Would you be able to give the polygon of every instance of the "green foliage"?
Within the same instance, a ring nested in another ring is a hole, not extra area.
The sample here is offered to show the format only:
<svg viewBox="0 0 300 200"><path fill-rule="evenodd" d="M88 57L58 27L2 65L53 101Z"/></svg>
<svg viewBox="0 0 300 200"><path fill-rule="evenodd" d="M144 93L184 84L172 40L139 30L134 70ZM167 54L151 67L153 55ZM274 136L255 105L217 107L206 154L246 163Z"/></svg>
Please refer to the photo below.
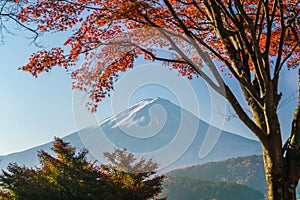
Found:
<svg viewBox="0 0 300 200"><path fill-rule="evenodd" d="M15 196L8 199L23 200L106 200L140 200L157 199L156 197L161 191L163 176L155 176L156 163L142 159L135 164L130 163L136 160L132 154L126 151L116 150L112 154L106 153L107 156L119 154L123 156L117 158L107 157L111 161L115 161L108 165L97 165L96 162L90 163L86 158L88 151L84 150L77 152L74 147L58 138L56 138L52 149L55 153L57 157L53 157L45 151L40 151L38 155L40 161L41 167L30 168L23 166L19 166L16 164L10 164L7 171L2 171L3 174L0 177L0 183L6 191L11 191ZM137 173L121 170L115 166L118 162L124 160L117 160L120 158L127 158L131 158L127 164L133 167L141 167L150 165L155 166L152 171L148 171L141 173Z"/></svg>
<svg viewBox="0 0 300 200"><path fill-rule="evenodd" d="M159 165L151 160L153 159L147 160L143 158L137 161L133 154L129 152L125 149L123 150L117 149L111 153L104 153L105 156L111 164L101 166L110 177L119 189L117 192L118 199L129 200L140 200L151 199L162 191L162 184L164 176L156 176L155 171Z"/></svg>
<svg viewBox="0 0 300 200"><path fill-rule="evenodd" d="M233 158L224 161L216 162L212 162L200 165L189 167L182 169L175 170L169 173L168 172L168 176L177 177L177 176L193 178L198 179L203 179L216 182L227 182L241 184L249 186L261 191L264 192L266 191L265 183L266 185L265 175L262 156L254 155L252 156Z"/></svg>
<svg viewBox="0 0 300 200"><path fill-rule="evenodd" d="M132 153L128 152L125 148L124 150L116 149L115 151L111 153L107 152L104 153L104 155L111 164L107 165L108 167L124 171L133 172L150 172L154 171L158 168L158 164L153 161L152 159L146 160L142 157L138 162L137 160Z"/></svg>
<svg viewBox="0 0 300 200"><path fill-rule="evenodd" d="M14 195L11 190L7 190L7 189L0 188L0 200L12 200L14 199Z"/></svg>
<svg viewBox="0 0 300 200"><path fill-rule="evenodd" d="M262 192L257 191L249 187L242 185L230 183L221 182L217 183L204 180L187 178L188 177L173 177L166 180L166 187L163 194L168 196L168 200L181 200L185 199L192 200L248 200L263 200L264 196Z"/></svg>
<svg viewBox="0 0 300 200"><path fill-rule="evenodd" d="M174 177L187 177L197 179L203 179L215 182L224 182L235 183L239 184L246 185L262 192L266 192L266 182L262 156L256 155L251 156L239 157L217 162L212 162L185 168L181 169L177 169L172 171L167 174L167 176ZM300 189L299 183L296 192L300 197Z"/></svg>

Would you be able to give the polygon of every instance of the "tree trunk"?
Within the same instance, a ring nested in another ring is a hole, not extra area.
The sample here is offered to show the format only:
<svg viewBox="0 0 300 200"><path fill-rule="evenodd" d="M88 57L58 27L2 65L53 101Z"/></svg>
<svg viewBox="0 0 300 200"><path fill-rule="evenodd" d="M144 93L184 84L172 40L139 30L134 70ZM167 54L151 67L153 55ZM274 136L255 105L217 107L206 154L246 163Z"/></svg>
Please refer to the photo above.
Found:
<svg viewBox="0 0 300 200"><path fill-rule="evenodd" d="M296 188L298 183L298 179L296 175L294 175L298 173L293 174L294 172L292 165L289 165L290 161L281 154L280 148L276 148L276 146L271 145L267 147L263 147L263 157L266 176L267 196L269 200L296 200Z"/></svg>
<svg viewBox="0 0 300 200"><path fill-rule="evenodd" d="M266 183L268 200L284 200L284 175L283 170L284 172L283 160L282 158L274 156L274 148L270 149L270 148L263 147L263 155L264 165L266 176Z"/></svg>

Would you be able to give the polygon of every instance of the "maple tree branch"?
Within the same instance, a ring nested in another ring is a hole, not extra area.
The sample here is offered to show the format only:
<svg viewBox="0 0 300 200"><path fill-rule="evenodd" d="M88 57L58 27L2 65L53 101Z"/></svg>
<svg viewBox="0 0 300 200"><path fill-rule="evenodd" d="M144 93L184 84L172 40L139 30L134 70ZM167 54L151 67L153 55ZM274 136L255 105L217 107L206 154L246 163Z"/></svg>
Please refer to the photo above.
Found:
<svg viewBox="0 0 300 200"><path fill-rule="evenodd" d="M292 26L292 24L296 22L296 20L299 16L298 15L300 14L300 10L299 10L293 15L295 16L288 21L289 22L286 26L286 28L288 28Z"/></svg>
<svg viewBox="0 0 300 200"><path fill-rule="evenodd" d="M262 15L260 20L258 33L256 39L258 41L260 41L263 31L265 16L266 15Z"/></svg>
<svg viewBox="0 0 300 200"><path fill-rule="evenodd" d="M216 30L217 31L218 31L220 36L223 41L225 40L227 41L223 43L227 49L229 56L233 62L236 68L232 68L229 64L229 68L233 74L241 84L249 93L261 108L262 106L258 96L255 94L257 94L251 84L249 80L245 79L248 76L244 76L243 72L244 68L243 64L240 59L240 58L237 57L237 52L236 50L230 42L229 43L230 39L228 36L225 32L225 28L223 26L221 18L218 7L212 1L212 5L206 3L206 7L209 7L208 11L211 9L213 9L209 15L212 19L211 20L215 22Z"/></svg>
<svg viewBox="0 0 300 200"><path fill-rule="evenodd" d="M220 87L216 86L206 74L201 71L198 67L194 66L193 62L190 61L184 54L176 45L168 35L163 32L163 30L160 30L164 36L168 39L175 51L179 53L179 54L183 59L187 61L187 62L191 67L195 69L195 70L211 87L229 101L238 115L241 119L257 136L261 141L265 141L265 136L262 131L252 120L246 113L240 105L240 104L230 89L226 84L225 86L225 83L222 79L222 86L223 84L225 91L225 95L221 90L220 92ZM151 20L147 20L150 22L148 23L154 23L149 21Z"/></svg>
<svg viewBox="0 0 300 200"><path fill-rule="evenodd" d="M237 24L238 22L237 18L232 16L233 13L230 13L225 6L224 2L219 1L221 0L216 0L216 1L218 5L221 9L223 11L224 15L230 17L228 18L232 21L232 25L233 24ZM228 23L227 21L227 25L231 26L231 23ZM225 19L226 20L227 20L226 16ZM229 7L231 7L230 5Z"/></svg>
<svg viewBox="0 0 300 200"><path fill-rule="evenodd" d="M169 9L173 15L173 17L177 20L180 25L181 23L181 28L183 28L185 32L189 34L187 37L196 39L199 43L204 45L206 47L218 57L222 59L229 68L230 70L233 74L239 81L257 103L261 108L262 106L258 96L255 94L258 93L254 91L254 89L247 80L244 80L245 76L241 76L234 70L229 62L225 60L222 56L215 52L212 48L205 44L205 42L201 40L197 37L194 37L194 34L188 30L177 16L170 3L168 7ZM219 85L222 85L222 79L217 70L216 69L215 65L211 61L208 55L203 52L198 46L199 45L194 45L194 46L201 57L211 69ZM194 40L190 42L194 43Z"/></svg>
<svg viewBox="0 0 300 200"><path fill-rule="evenodd" d="M192 2L192 3L195 8L204 16L206 16L206 13L204 12L203 11L199 6L197 2L194 0Z"/></svg>
<svg viewBox="0 0 300 200"><path fill-rule="evenodd" d="M183 4L184 5L190 5L194 3L192 2L185 2L181 0L175 0L178 2Z"/></svg>
<svg viewBox="0 0 300 200"><path fill-rule="evenodd" d="M204 4L210 18L210 21L212 21L215 28L214 28L217 33L217 34L225 47L229 56L233 62L235 66L235 69L232 69L231 73L236 74L236 78L238 78L240 74L241 67L237 61L238 59L236 56L236 50L233 44L230 42L229 33L225 28L223 24L222 18L221 16L219 7L212 1L213 6L207 3L209 2L205 2Z"/></svg>
<svg viewBox="0 0 300 200"><path fill-rule="evenodd" d="M5 1L5 3L1 6L0 15L2 15L3 11L6 7L6 5L8 2L9 1Z"/></svg>
<svg viewBox="0 0 300 200"><path fill-rule="evenodd" d="M225 95L221 88L215 84L213 80L202 71L199 66L195 66L194 62L189 59L181 50L172 39L168 36L168 32L158 26L153 22L146 16L144 16L144 17L149 24L153 27L157 28L160 33L170 42L170 44L175 51L184 59L186 63L194 69L199 75L200 76L218 93L223 96Z"/></svg>
<svg viewBox="0 0 300 200"><path fill-rule="evenodd" d="M287 61L293 54L296 48L300 45L300 41L298 41L294 46L289 53L283 60L280 64L276 74L274 75L278 77L279 75L279 73L283 66Z"/></svg>
<svg viewBox="0 0 300 200"><path fill-rule="evenodd" d="M246 33L247 32L245 27L243 18L239 18L239 20L235 15L235 13L232 7L232 3L231 0L229 2L229 10L232 16L234 17L235 21L236 22L234 22L237 28L235 35L238 39L238 43L240 44L239 48L239 52L242 52L243 56L243 59L244 69L246 73L248 81L250 82L251 77L250 74L250 68L248 63L249 57L249 56L245 56L250 54L250 58L251 58L252 62L256 64L256 58L252 47L251 40L249 43ZM246 49L248 52L247 54L245 51Z"/></svg>
<svg viewBox="0 0 300 200"><path fill-rule="evenodd" d="M263 144L265 143L267 139L267 135L265 134L264 133L261 128L257 126L257 125L247 114L241 106L235 96L227 85L224 85L226 93L226 98L230 103L233 108L241 121L252 131Z"/></svg>
<svg viewBox="0 0 300 200"><path fill-rule="evenodd" d="M239 20L237 17L235 10L234 8L233 10L232 1L233 0L229 0L228 5L229 5L228 8L231 15L232 15L236 22L240 21Z"/></svg>
<svg viewBox="0 0 300 200"><path fill-rule="evenodd" d="M214 23L215 29L226 50L228 55L232 61L234 65L234 69L232 69L232 73L235 73L237 78L241 75L243 69L243 65L241 64L240 59L238 56L238 53L236 48L233 44L231 40L232 35L234 34L228 32L224 26L219 6L212 0L211 5L207 3L205 3L205 4L207 11L208 11L212 10L209 13L210 20Z"/></svg>
<svg viewBox="0 0 300 200"><path fill-rule="evenodd" d="M187 63L190 66L208 83L214 90L223 96L225 96L224 95L219 85L218 87L212 80L212 79L203 72L202 71L199 67L200 66L195 66L194 62L189 59L180 49L175 43L163 30L159 30L165 38L169 41L171 45L174 49Z"/></svg>
<svg viewBox="0 0 300 200"><path fill-rule="evenodd" d="M210 0L211 4L205 1L204 4L207 9L208 14L211 19L215 24L215 30L221 39L223 44L227 50L226 52L234 64L235 70L240 76L245 78L245 75L242 73L244 65L241 61L239 57L238 52L232 44L230 39L222 22L222 18L219 7L217 5L214 0ZM270 80L264 80L262 76L264 73L263 69L263 65L260 65L260 69L257 65L258 78L260 76L261 80L261 84L259 84L262 90L256 90L256 86L249 83L248 87L243 85L240 80L241 88L248 104L251 108L254 113L259 113L263 112L264 106L261 98L255 96L265 92L266 91L262 89L268 84L265 83ZM266 129L264 125L266 118L262 115L257 115L256 120L258 124L260 124L264 131ZM252 34L255 38L255 31L252 30ZM262 63L262 59L256 59L261 63ZM251 32L251 26L249 21L248 23ZM261 55L259 51L258 55ZM247 19L244 20L247 22ZM258 73L261 71L261 74Z"/></svg>
<svg viewBox="0 0 300 200"><path fill-rule="evenodd" d="M219 87L222 83L222 79L218 72L217 72L215 68L216 68L213 62L208 62L211 61L210 59L203 51L195 41L194 34L190 31L188 29L182 21L178 16L172 6L168 0L164 0L164 1L172 15L175 19L180 25L184 32L187 36L190 42L196 49L199 55L207 64L212 70L214 75L214 79L215 77L217 81L219 85Z"/></svg>
<svg viewBox="0 0 300 200"><path fill-rule="evenodd" d="M272 12L269 20L269 8L267 3L264 3L265 10L267 22L267 32L266 36L265 49L263 53L263 57L265 65L265 69L269 75L270 78L270 72L269 57L269 53L271 42L272 32L272 28L275 15L277 4L278 0L275 0L272 10ZM282 30L284 29L283 27Z"/></svg>
<svg viewBox="0 0 300 200"><path fill-rule="evenodd" d="M211 23L209 22L204 22L204 21L200 23L201 22L195 22L193 18L185 14L181 14L180 16L184 16L185 17L191 22L192 22L190 26L186 26L186 28L199 31L199 32L208 31L211 29L208 27L201 27L201 25L211 25ZM175 22L173 22L177 27L179 24ZM193 32L191 31L190 31L191 33Z"/></svg>
<svg viewBox="0 0 300 200"><path fill-rule="evenodd" d="M254 25L255 30L257 30L258 23L259 21L260 13L262 2L263 1L258 1L257 9L256 14ZM264 17L264 15L261 16ZM260 25L261 27L261 22Z"/></svg>
<svg viewBox="0 0 300 200"><path fill-rule="evenodd" d="M270 76L266 73L265 68L263 62L263 57L257 40L256 39L256 31L254 28L254 26L252 20L247 14L243 8L243 7L240 1L238 0L234 0L236 7L238 11L242 17L247 23L249 27L254 50L253 50L256 57L257 64L254 64L255 71L258 78L258 81L261 88L262 93L264 93L267 86L270 80Z"/></svg>
<svg viewBox="0 0 300 200"><path fill-rule="evenodd" d="M98 8L90 6L88 6L88 4L77 3L67 0L59 0L65 2L69 4L75 5L80 7L88 9L102 11L107 10L109 9Z"/></svg>
<svg viewBox="0 0 300 200"><path fill-rule="evenodd" d="M33 41L37 46L37 43L35 42L39 36L38 29L33 29L28 26L26 26L26 25L22 23L18 20L10 15L7 16L14 21L19 25L27 30L28 30L34 34L35 36L33 37Z"/></svg>
<svg viewBox="0 0 300 200"><path fill-rule="evenodd" d="M154 60L166 62L175 63L188 64L184 61L171 59L160 57L157 56L150 51L136 44L132 43L129 43L133 46L134 46L150 56L152 56L150 57Z"/></svg>
<svg viewBox="0 0 300 200"><path fill-rule="evenodd" d="M252 85L248 82L245 76L239 76L238 74L234 74L234 75L244 88L248 91L250 95L257 103L260 107L262 107L261 103L257 94L257 93ZM221 60L228 66L229 70L235 73L235 71L229 62L220 55L216 53L215 52L212 48L208 46L205 42L201 41L199 42L204 45L210 51L216 55L217 57L221 57ZM205 58L204 60L207 64L212 70L215 76L216 77L221 78L217 70L216 71L216 67L211 60L209 56L209 55L206 54L206 56L201 56Z"/></svg>
<svg viewBox="0 0 300 200"><path fill-rule="evenodd" d="M279 0L275 0L274 4L272 8L271 16L270 23L273 24L276 14L277 7L278 1L279 3L283 1ZM281 4L280 7L282 6Z"/></svg>
<svg viewBox="0 0 300 200"><path fill-rule="evenodd" d="M201 48L198 47L198 45L194 45L194 46L202 59L206 62L207 66L211 69L219 85L223 85L224 83L219 73L216 69L216 67L213 63L208 55L203 52ZM190 38L195 38L193 33L192 33L186 28L184 24L178 17L172 7L170 3L166 0L165 1L165 2L168 8L172 14L173 16L178 22L181 26L180 26L188 36ZM257 96L256 98L254 91L252 91L252 87L241 77L237 74L235 70L231 69L235 76L242 84L246 85L248 86L244 87L248 89L250 94L252 94L253 98L258 101L259 105L260 105L258 98ZM227 65L231 68L231 66L227 61ZM193 43L194 43L194 41L190 41ZM196 39L198 39L197 36Z"/></svg>
<svg viewBox="0 0 300 200"><path fill-rule="evenodd" d="M250 44L247 37L245 33L245 28L242 20L242 22L237 23L237 26L239 30L241 30L242 31L237 31L237 35L236 33L235 35L239 44L239 53L242 52L243 59L243 63L244 67L243 69L246 75L245 77L249 83L251 81L250 70L250 68L248 62L248 58L246 58L246 55L245 50L247 50L250 54L250 56L254 54ZM254 59L253 55L251 58Z"/></svg>
<svg viewBox="0 0 300 200"><path fill-rule="evenodd" d="M270 37L272 29L272 26L269 14L269 7L268 0L267 1L263 1L263 5L264 15L266 19L266 27L267 25L266 32L266 36L267 34L266 38L265 49L267 49L267 46L270 42Z"/></svg>
<svg viewBox="0 0 300 200"><path fill-rule="evenodd" d="M25 30L30 32L34 34L32 43L36 44L35 45L40 47L36 42L37 39L39 35L38 31L34 29L22 22L18 19L18 14L23 8L23 6L28 2L24 1L5 0L1 0L0 5L1 3L0 14L0 19L1 37L2 41L4 37L3 31L5 31L10 34L14 35L14 33L9 30L10 29L8 28L12 26L6 26L5 23L5 22L12 21L16 24L17 27L15 28L24 28L21 30Z"/></svg>
<svg viewBox="0 0 300 200"><path fill-rule="evenodd" d="M295 37L296 41L299 41L298 33L297 30L298 32L298 27L295 27L291 26L290 28L292 32L294 37Z"/></svg>
<svg viewBox="0 0 300 200"><path fill-rule="evenodd" d="M281 30L280 39L278 47L277 57L276 60L274 74L274 79L276 79L278 80L279 73L282 67L281 63L283 50L284 45L284 41L286 30L286 28L284 23L283 14L284 14L282 0L279 0L280 12L280 18ZM293 52L293 51L294 50L290 51Z"/></svg>

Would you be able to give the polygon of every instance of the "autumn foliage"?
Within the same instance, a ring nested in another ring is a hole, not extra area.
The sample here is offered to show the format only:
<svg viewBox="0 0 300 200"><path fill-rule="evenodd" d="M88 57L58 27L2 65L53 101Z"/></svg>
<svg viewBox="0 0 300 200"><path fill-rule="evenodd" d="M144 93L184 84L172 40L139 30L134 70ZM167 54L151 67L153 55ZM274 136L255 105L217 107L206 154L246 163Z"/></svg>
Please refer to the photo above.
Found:
<svg viewBox="0 0 300 200"><path fill-rule="evenodd" d="M265 68L278 70L286 63L289 68L293 68L299 65L299 30L298 15L300 7L296 0L287 0L281 1L273 0L266 2L258 0L229 1L219 0L214 1L172 0L159 1L155 0L115 0L111 1L103 0L89 1L83 0L61 1L52 1L42 0L28 5L17 17L23 22L35 22L41 32L54 32L72 29L73 33L65 42L63 47L54 47L49 50L41 50L32 55L28 64L21 68L35 76L56 66L61 66L69 68L75 65L81 54L87 59L80 69L74 70L72 76L74 80L73 87L89 92L92 103L90 107L94 112L98 103L112 90L114 78L118 76L118 72L133 67L134 60L142 54L146 59L163 61L168 65L179 70L179 73L189 77L202 66L203 60L207 63L206 56L223 62L222 70L231 76L238 77L241 72L236 70L237 66L236 59L239 59L239 64L243 66L244 73L250 74L260 64ZM166 57L160 57L154 50L158 48L169 48L170 55ZM194 49L191 53L177 51L181 44L185 48ZM258 55L267 58L264 63L258 63ZM215 26L226 31L222 32L216 31ZM215 8L223 10L219 13L214 13ZM256 54L258 48L262 55Z"/></svg>

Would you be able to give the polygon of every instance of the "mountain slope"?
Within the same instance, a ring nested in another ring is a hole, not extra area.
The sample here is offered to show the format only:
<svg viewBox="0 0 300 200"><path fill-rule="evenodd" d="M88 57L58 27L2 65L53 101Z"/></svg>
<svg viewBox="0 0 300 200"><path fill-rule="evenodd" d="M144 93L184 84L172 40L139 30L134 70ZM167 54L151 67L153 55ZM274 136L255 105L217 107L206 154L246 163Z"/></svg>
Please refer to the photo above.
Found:
<svg viewBox="0 0 300 200"><path fill-rule="evenodd" d="M266 191L265 182L265 174L263 164L262 156L252 156L233 158L227 160L216 162L211 162L195 166L179 169L174 170L168 173L167 176L174 177L186 177L198 179L203 179L216 182L225 182L236 183L246 185L254 188L261 191Z"/></svg>
<svg viewBox="0 0 300 200"><path fill-rule="evenodd" d="M205 180L186 178L188 177L173 177L166 180L166 185L161 196L167 196L169 200L180 200L184 199L193 200L210 200L214 199L221 200L263 200L265 195L261 192L246 186L238 184L222 182L218 182L218 183Z"/></svg>
<svg viewBox="0 0 300 200"><path fill-rule="evenodd" d="M20 152L9 154L5 156L0 156L0 169L4 169L10 163L19 163L17 164L22 165L31 166L38 165L38 159L37 155L39 150L44 150L48 152L53 155L50 150L51 147L53 147L53 142L50 142L43 145L37 146ZM73 133L63 138L65 142L69 142L74 146L75 146L79 149L85 148L81 141L79 136L78 133ZM96 159L90 156L92 155L89 155L89 159L94 160Z"/></svg>
<svg viewBox="0 0 300 200"><path fill-rule="evenodd" d="M262 156L253 155L251 156L239 157L217 162L211 162L199 165L184 168L180 169L176 169L166 174L167 177L184 177L196 179L204 179L209 181L218 182L224 182L241 184L246 185L262 192L266 192L266 184L265 175ZM298 184L297 190L297 194L300 195L300 188Z"/></svg>
<svg viewBox="0 0 300 200"><path fill-rule="evenodd" d="M103 152L113 150L114 145L121 148L125 148L142 156L146 156L153 157L161 166L161 172L165 172L179 167L183 167L211 161L218 161L233 157L256 154L261 154L261 147L259 142L252 140L230 133L224 131L220 131L220 135L214 147L206 157L200 158L199 153L205 137L211 134L208 130L219 131L215 128L210 126L192 114L167 100L159 98L153 99L146 99L134 105L122 112L96 124L76 132L62 139L71 143L78 148L87 148L90 152L90 160L96 160L103 162ZM5 168L8 163L15 162L29 166L38 165L36 156L38 150L42 149L48 151L53 143L48 143L22 152L16 153L1 157L0 167Z"/></svg>

